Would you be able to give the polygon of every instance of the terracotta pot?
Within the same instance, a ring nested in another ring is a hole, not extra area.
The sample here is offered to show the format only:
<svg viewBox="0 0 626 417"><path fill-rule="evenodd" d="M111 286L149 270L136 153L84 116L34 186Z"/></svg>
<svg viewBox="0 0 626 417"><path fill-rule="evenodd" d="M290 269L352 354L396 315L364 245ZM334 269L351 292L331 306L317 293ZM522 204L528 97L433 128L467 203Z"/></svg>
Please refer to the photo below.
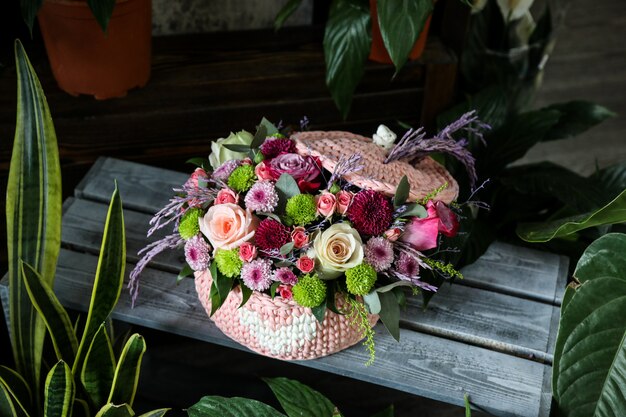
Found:
<svg viewBox="0 0 626 417"><path fill-rule="evenodd" d="M73 95L83 94L94 95L96 99L105 99L125 96L129 89L145 86L150 76L151 40L151 0L117 0L106 34L101 29L85 1L45 0L38 17L52 71L61 89Z"/></svg>
<svg viewBox="0 0 626 417"><path fill-rule="evenodd" d="M370 0L370 8L372 27L372 42L369 59L376 62L388 64L393 64L393 63L384 45L379 26L376 5L376 0ZM426 22L422 31L409 55L409 60L416 60L421 56L424 50L427 38L431 17L429 17Z"/></svg>

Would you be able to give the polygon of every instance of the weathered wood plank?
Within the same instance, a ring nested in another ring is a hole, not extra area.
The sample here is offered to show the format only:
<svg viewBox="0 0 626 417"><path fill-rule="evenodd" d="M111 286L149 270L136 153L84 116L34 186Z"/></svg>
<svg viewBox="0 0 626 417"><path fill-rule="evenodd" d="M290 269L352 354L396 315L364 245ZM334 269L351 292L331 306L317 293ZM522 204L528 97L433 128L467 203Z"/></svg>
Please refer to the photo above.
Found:
<svg viewBox="0 0 626 417"><path fill-rule="evenodd" d="M356 346L340 353L317 360L298 362L304 365L462 406L464 393L469 393L474 404L497 416L538 416L544 371L547 365L430 335L401 329L401 343L396 343L379 324L376 339L377 358L373 366L364 367L368 354L362 346ZM148 269L143 283L141 299L135 309L131 309L128 292L123 292L113 317L120 320L239 349L244 349L225 337L209 320L196 298L193 281L185 280L178 286L169 273ZM55 284L55 291L63 304L70 308L84 311L88 306L88 298L83 296L90 291L97 260L96 256L61 250Z"/></svg>
<svg viewBox="0 0 626 417"><path fill-rule="evenodd" d="M403 327L521 356L534 358L551 363L552 357L548 344L553 306L546 304L490 291L455 284L443 286L430 304L428 309L424 310L421 301L421 297L409 297L407 310L402 313L402 323ZM102 236L103 222L107 208L106 204L79 199L66 200L62 244L80 252L98 253ZM130 210L124 210L125 217L128 261L135 263L138 259L137 252L146 244L145 231L150 215ZM176 273L182 268L184 260L182 251L168 251L156 258L151 265L152 268Z"/></svg>

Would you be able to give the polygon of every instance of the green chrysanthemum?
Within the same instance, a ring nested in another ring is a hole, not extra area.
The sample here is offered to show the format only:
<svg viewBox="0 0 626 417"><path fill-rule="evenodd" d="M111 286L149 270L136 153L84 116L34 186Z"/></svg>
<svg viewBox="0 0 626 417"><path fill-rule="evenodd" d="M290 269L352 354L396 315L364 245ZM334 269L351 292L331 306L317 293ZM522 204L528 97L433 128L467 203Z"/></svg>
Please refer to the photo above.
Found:
<svg viewBox="0 0 626 417"><path fill-rule="evenodd" d="M321 304L324 300L326 296L326 284L315 275L308 275L308 274L299 278L298 282L292 289L293 299L300 305L304 307L315 307Z"/></svg>
<svg viewBox="0 0 626 417"><path fill-rule="evenodd" d="M368 294L371 290L377 278L376 270L369 264L362 263L361 264L349 269L345 272L347 289L349 293L360 296Z"/></svg>
<svg viewBox="0 0 626 417"><path fill-rule="evenodd" d="M254 184L256 180L256 177L253 166L248 164L243 164L235 169L231 174L228 179L228 186L234 190L238 192L244 192L250 189Z"/></svg>
<svg viewBox="0 0 626 417"><path fill-rule="evenodd" d="M199 231L199 223L198 219L202 216L202 210L198 208L191 208L193 209L188 209L182 217L178 229L179 233L183 239L187 240L197 235Z"/></svg>
<svg viewBox="0 0 626 417"><path fill-rule="evenodd" d="M222 274L228 277L233 278L239 276L243 265L243 261L239 258L239 250L240 249L236 248L231 250L218 249L215 256L215 260L217 264L217 267Z"/></svg>
<svg viewBox="0 0 626 417"><path fill-rule="evenodd" d="M286 208L286 214L292 219L295 224L302 226L312 222L317 216L317 210L314 196L309 194L299 194L292 197L287 201Z"/></svg>

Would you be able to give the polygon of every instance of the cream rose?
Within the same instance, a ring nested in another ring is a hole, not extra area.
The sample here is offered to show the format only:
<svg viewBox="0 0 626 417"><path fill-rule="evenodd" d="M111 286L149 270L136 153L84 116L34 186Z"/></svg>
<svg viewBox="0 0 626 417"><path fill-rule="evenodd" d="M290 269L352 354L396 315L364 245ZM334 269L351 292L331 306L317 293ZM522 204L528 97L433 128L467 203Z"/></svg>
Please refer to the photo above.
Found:
<svg viewBox="0 0 626 417"><path fill-rule="evenodd" d="M318 272L321 279L331 279L335 278L347 270L362 263L363 259L363 254L362 241L357 231L346 223L336 223L317 235L313 244L315 255L319 262Z"/></svg>
<svg viewBox="0 0 626 417"><path fill-rule="evenodd" d="M204 217L199 219L199 227L201 231L209 240L215 250L220 249L224 249L228 250L239 247L242 243L250 240L254 237L256 229L258 225L258 219L252 214L250 210L245 210L236 204L228 203L211 206Z"/></svg>
<svg viewBox="0 0 626 417"><path fill-rule="evenodd" d="M236 152L228 149L223 145L250 145L253 139L253 135L246 131L241 131L236 133L232 133L226 138L221 138L211 143L211 153L209 156L209 161L214 170L216 169L224 163L224 162L235 159L242 159L246 157L247 153Z"/></svg>

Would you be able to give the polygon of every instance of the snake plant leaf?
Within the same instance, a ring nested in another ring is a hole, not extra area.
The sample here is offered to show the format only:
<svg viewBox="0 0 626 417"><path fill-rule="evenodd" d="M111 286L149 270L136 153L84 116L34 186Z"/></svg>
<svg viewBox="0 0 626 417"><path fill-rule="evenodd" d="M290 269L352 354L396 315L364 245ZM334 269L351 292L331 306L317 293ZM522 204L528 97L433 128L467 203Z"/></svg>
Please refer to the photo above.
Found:
<svg viewBox="0 0 626 417"><path fill-rule="evenodd" d="M119 404L124 403L128 404L132 407L137 388L142 358L146 348L145 340L140 334L133 334L127 342L120 356L115 372L111 389L108 400L109 403Z"/></svg>
<svg viewBox="0 0 626 417"><path fill-rule="evenodd" d="M291 380L287 378L263 378L268 385L289 417L332 417L336 408L329 399L317 391L297 381Z"/></svg>
<svg viewBox="0 0 626 417"><path fill-rule="evenodd" d="M71 416L75 393L75 387L72 372L69 366L63 361L59 361L50 371L47 376L45 384L44 399L44 417L64 417Z"/></svg>
<svg viewBox="0 0 626 417"><path fill-rule="evenodd" d="M20 259L32 265L51 286L53 280L60 246L61 226L61 178L56 135L48 106L39 81L20 42L15 41L16 68L18 83L17 115L15 136L8 180L6 208L9 291L10 325L11 342L17 370L22 375L37 398L39 394L42 347L46 328L31 303L21 277Z"/></svg>
<svg viewBox="0 0 626 417"><path fill-rule="evenodd" d="M24 414L20 414L14 403L13 398L9 391L4 383L0 382L0 415L10 417L19 417Z"/></svg>
<svg viewBox="0 0 626 417"><path fill-rule="evenodd" d="M115 369L115 359L111 342L108 335L104 322L94 336L87 353L80 377L82 384L95 407L99 408L106 405L112 385Z"/></svg>
<svg viewBox="0 0 626 417"><path fill-rule="evenodd" d="M433 9L433 0L378 0L376 4L378 16L378 21L383 42L396 69L396 74L404 66L414 45L424 28L425 24Z"/></svg>
<svg viewBox="0 0 626 417"><path fill-rule="evenodd" d="M366 3L356 0L333 0L330 7L328 20L326 25L323 44L326 64L326 82L336 105L345 119L350 109L353 94L364 73L364 67L371 44L371 36L370 13Z"/></svg>
<svg viewBox="0 0 626 417"><path fill-rule="evenodd" d="M29 386L22 376L12 369L5 366L0 365L0 378L19 402L24 405L27 410L28 410L33 400L32 393Z"/></svg>
<svg viewBox="0 0 626 417"><path fill-rule="evenodd" d="M75 398L73 407L72 416L73 417L91 417L91 413L89 407L89 405L86 400Z"/></svg>
<svg viewBox="0 0 626 417"><path fill-rule="evenodd" d="M199 402L188 408L187 412L189 417L285 417L285 415L279 412L272 407L258 401L246 398L242 398L238 397L228 398L217 396L204 396Z"/></svg>
<svg viewBox="0 0 626 417"><path fill-rule="evenodd" d="M300 6L303 0L289 0L281 9L278 13L275 19L274 23L274 27L277 32L280 29L284 23Z"/></svg>
<svg viewBox="0 0 626 417"><path fill-rule="evenodd" d="M115 405L111 403L101 408L98 412L95 417L133 417L134 413L131 407L127 404Z"/></svg>
<svg viewBox="0 0 626 417"><path fill-rule="evenodd" d="M158 409L150 411L145 413L138 417L160 417L164 416L167 412L171 410L172 409L166 408L162 408L164 409Z"/></svg>
<svg viewBox="0 0 626 417"><path fill-rule="evenodd" d="M106 33L110 19L112 15L116 0L86 0L93 14L101 28Z"/></svg>
<svg viewBox="0 0 626 417"><path fill-rule="evenodd" d="M544 223L523 223L519 224L516 231L518 236L522 239L529 242L546 242L556 238L567 236L584 229L597 226L621 223L626 222L626 190L625 190L609 203L597 210L579 215L573 216Z"/></svg>
<svg viewBox="0 0 626 417"><path fill-rule="evenodd" d="M581 283L597 277L610 277L626 279L626 256L626 235L621 233L609 233L595 240L585 251L582 255L577 264L574 272L574 276Z"/></svg>
<svg viewBox="0 0 626 417"><path fill-rule="evenodd" d="M66 311L60 303L52 290L32 266L22 262L22 274L26 289L31 300L47 328L58 360L62 360L69 364L73 363L78 345L77 339L72 324Z"/></svg>
<svg viewBox="0 0 626 417"><path fill-rule="evenodd" d="M126 248L124 223L121 198L116 184L111 199L106 219L103 238L87 317L84 331L78 349L73 367L73 371L76 375L80 375L85 357L92 340L99 327L108 317L119 299L123 283L126 257Z"/></svg>
<svg viewBox="0 0 626 417"><path fill-rule="evenodd" d="M561 341L563 349L559 352L560 360L554 364L556 376L553 391L561 412L569 417L588 416L597 417L626 415L626 398L622 390L626 383L626 320L615 320L626 315L626 280L615 278L596 278L582 284L570 302L562 318L557 341Z"/></svg>

